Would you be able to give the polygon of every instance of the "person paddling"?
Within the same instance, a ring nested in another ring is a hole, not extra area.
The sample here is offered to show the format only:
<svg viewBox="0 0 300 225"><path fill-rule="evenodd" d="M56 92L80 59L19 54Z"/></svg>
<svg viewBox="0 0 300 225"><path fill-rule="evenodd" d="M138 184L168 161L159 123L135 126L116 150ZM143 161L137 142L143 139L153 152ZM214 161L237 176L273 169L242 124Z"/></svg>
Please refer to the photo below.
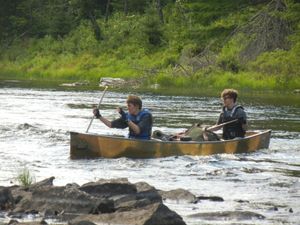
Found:
<svg viewBox="0 0 300 225"><path fill-rule="evenodd" d="M243 138L245 135L247 127L247 118L246 113L241 105L236 104L238 94L237 90L231 89L224 89L221 94L221 97L223 101L223 107L217 122L217 125L220 124L226 123L224 126L214 126L217 128L212 128L208 129L211 131L215 131L223 127L223 133L222 137L225 141L226 140L237 138ZM232 121L231 123L227 123L227 122L229 122Z"/></svg>
<svg viewBox="0 0 300 225"><path fill-rule="evenodd" d="M115 120L110 121L101 115L99 109L95 108L93 111L94 116L97 118L107 126L111 128L118 128L123 129L129 127L129 138L141 139L145 139L147 140L151 138L153 120L151 112L147 109L142 109L142 101L140 97L133 95L129 95L126 102L128 108L128 112L124 112L122 108L117 108L117 109L121 117Z"/></svg>

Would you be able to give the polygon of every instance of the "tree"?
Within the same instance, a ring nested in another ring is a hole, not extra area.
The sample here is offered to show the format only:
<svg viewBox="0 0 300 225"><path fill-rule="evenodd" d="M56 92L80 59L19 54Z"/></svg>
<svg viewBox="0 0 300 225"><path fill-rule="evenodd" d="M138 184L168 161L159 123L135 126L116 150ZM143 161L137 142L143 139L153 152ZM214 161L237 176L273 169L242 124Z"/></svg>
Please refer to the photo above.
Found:
<svg viewBox="0 0 300 225"><path fill-rule="evenodd" d="M156 0L156 5L158 13L159 18L161 23L164 23L164 18L162 9L161 0Z"/></svg>
<svg viewBox="0 0 300 225"><path fill-rule="evenodd" d="M84 18L90 20L92 27L94 31L95 37L97 40L101 40L103 39L101 30L99 25L97 22L96 18L96 14L97 10L101 10L101 7L99 7L104 5L105 4L101 1L93 0L72 0L71 3L73 7L74 11L78 12L77 13L78 20L80 20Z"/></svg>

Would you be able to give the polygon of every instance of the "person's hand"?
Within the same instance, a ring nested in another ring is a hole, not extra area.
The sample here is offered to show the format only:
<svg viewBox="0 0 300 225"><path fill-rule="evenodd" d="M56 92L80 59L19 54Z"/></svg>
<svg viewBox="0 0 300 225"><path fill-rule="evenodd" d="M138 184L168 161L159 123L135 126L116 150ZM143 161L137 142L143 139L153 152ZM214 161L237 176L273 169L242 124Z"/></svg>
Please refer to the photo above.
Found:
<svg viewBox="0 0 300 225"><path fill-rule="evenodd" d="M120 114L122 119L125 121L129 120L128 119L126 114L120 106L118 109L117 108L119 114Z"/></svg>
<svg viewBox="0 0 300 225"><path fill-rule="evenodd" d="M100 112L98 108L95 108L93 111L94 116L99 119L101 117L103 116L101 115Z"/></svg>

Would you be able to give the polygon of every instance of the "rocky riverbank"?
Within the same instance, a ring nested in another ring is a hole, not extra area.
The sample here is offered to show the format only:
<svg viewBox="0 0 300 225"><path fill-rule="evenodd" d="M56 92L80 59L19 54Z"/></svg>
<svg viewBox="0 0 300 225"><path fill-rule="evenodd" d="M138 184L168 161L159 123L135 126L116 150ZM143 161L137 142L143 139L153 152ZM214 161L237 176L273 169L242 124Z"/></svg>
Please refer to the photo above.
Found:
<svg viewBox="0 0 300 225"><path fill-rule="evenodd" d="M34 223L39 224L47 224L46 220L49 219L62 221L71 225L80 224L113 224L134 225L185 225L183 219L176 213L163 204L163 200L161 195L158 190L146 183L142 182L132 184L126 179L104 180L99 180L96 182L87 183L80 186L77 184L68 184L64 186L53 186L54 177L52 177L25 188L20 186L0 187L0 208L3 212L3 217L11 219L7 224L23 224L18 222L27 215L31 215L35 218L40 218L38 222L30 222L30 224Z"/></svg>
<svg viewBox="0 0 300 225"><path fill-rule="evenodd" d="M8 221L0 224L9 225L47 224L90 225L96 224L115 225L185 225L183 218L175 212L169 209L164 203L164 201L171 201L179 204L183 203L196 204L207 200L216 202L223 202L224 198L216 196L196 196L188 191L183 189L179 189L168 191L158 190L145 182L131 183L126 178L105 180L101 179L96 182L92 182L80 185L74 183L63 186L53 186L54 176L25 188L21 186L0 187L0 221ZM246 211L223 211L225 212L193 213L188 216L200 220L215 220L218 218L222 220L233 221L258 220L264 220L266 216L254 212Z"/></svg>

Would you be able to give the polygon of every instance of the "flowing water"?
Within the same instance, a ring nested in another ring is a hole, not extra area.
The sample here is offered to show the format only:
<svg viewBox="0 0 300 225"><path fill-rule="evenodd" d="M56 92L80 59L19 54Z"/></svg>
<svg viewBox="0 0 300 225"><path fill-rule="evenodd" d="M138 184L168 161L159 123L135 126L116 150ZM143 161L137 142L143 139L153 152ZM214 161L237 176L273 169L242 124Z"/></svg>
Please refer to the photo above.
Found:
<svg viewBox="0 0 300 225"><path fill-rule="evenodd" d="M38 181L55 175L54 185L63 185L74 182L80 184L104 178L108 179L126 177L132 182L145 181L159 189L168 190L179 188L187 189L197 196L218 196L223 198L224 202L202 201L196 204L170 202L166 202L167 206L182 216L186 223L190 225L203 224L299 224L300 218L300 185L299 181L300 173L300 95L294 103L280 104L276 101L264 101L259 98L253 97L242 99L249 117L249 128L254 129L272 128L272 137L269 149L265 149L249 154L229 155L225 154L208 156L187 156L152 159L134 159L122 158L116 159L70 160L69 155L69 131L85 132L92 115L92 107L97 105L102 93L98 91L60 91L47 89L13 88L1 87L0 95L0 185L5 186L17 184L16 177L24 168L28 168ZM210 125L214 124L220 111L220 100L216 97L196 97L168 96L144 94L142 96L144 106L152 110L154 118L154 130L159 129L165 132L178 132L197 122L205 123ZM109 119L118 118L116 107L125 105L125 100L128 93L107 92L101 106L101 114ZM266 219L252 217L248 218L241 218L237 216L207 216L199 217L190 215L201 213L229 212L252 212L262 214ZM109 129L95 119L90 129L91 133L112 134L127 134L126 130Z"/></svg>

